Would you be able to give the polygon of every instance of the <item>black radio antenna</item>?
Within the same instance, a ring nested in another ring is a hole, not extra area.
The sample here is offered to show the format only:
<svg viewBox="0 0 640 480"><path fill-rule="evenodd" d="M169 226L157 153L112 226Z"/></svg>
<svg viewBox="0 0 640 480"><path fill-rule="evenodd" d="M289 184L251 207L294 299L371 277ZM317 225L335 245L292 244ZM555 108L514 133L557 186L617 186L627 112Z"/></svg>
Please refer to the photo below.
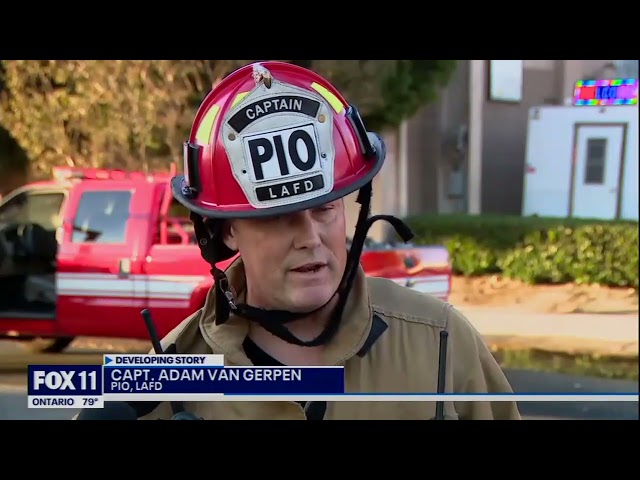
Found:
<svg viewBox="0 0 640 480"><path fill-rule="evenodd" d="M448 340L448 332L445 330L440 331L439 350L438 379L437 377L437 394L441 395L445 393L446 375L446 364ZM441 399L436 402L436 409L435 420L444 420L444 400Z"/></svg>
<svg viewBox="0 0 640 480"><path fill-rule="evenodd" d="M143 309L141 312L153 347L156 354L164 354L161 343L154 324L152 319L150 311L147 309Z"/></svg>
<svg viewBox="0 0 640 480"><path fill-rule="evenodd" d="M150 311L148 309L144 309L140 312L145 322L146 328L147 328L152 345L156 354L160 355L165 354L162 347L158 334L152 319ZM174 416L183 412L184 412L184 408L182 402L172 401L170 403Z"/></svg>

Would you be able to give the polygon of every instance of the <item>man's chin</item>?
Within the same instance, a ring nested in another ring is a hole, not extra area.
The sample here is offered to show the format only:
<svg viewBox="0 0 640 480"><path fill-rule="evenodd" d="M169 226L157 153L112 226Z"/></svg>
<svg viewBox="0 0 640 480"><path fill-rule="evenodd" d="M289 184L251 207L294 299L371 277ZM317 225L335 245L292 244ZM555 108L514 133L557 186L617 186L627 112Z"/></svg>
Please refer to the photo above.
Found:
<svg viewBox="0 0 640 480"><path fill-rule="evenodd" d="M298 313L312 312L322 307L332 300L333 294L335 292L319 292L317 286L314 291L306 292L307 289L303 289L295 295L291 296L288 309L293 312Z"/></svg>

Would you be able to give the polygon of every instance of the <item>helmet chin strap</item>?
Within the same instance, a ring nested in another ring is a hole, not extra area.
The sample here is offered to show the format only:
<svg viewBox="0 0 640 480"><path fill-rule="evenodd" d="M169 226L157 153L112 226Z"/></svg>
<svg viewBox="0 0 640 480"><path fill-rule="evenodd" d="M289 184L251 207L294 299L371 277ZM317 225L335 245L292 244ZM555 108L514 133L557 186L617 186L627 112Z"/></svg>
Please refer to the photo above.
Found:
<svg viewBox="0 0 640 480"><path fill-rule="evenodd" d="M202 257L213 266L211 272L215 280L216 310L216 324L224 324L232 312L257 323L270 333L291 344L308 347L323 345L332 339L337 332L348 297L358 270L360 258L369 229L376 221L384 220L390 223L405 243L414 238L410 228L399 219L389 215L378 215L369 217L372 189L371 181L360 189L357 201L361 206L352 243L348 255L345 270L337 290L327 302L314 310L303 312L293 312L285 310L272 310L255 307L245 304L236 304L226 274L214 265L223 259L215 253L214 242L202 241L220 234L220 232L211 232L201 217L193 215L194 228L201 246ZM325 307L337 295L338 301L325 328L317 337L309 341L299 340L284 324L312 315Z"/></svg>

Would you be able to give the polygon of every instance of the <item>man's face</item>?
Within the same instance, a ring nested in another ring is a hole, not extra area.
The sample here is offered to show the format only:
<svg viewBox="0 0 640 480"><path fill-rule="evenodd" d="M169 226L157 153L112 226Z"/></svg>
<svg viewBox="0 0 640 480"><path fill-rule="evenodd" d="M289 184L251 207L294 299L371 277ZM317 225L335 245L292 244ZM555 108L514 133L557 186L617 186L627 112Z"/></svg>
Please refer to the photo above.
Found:
<svg viewBox="0 0 640 480"><path fill-rule="evenodd" d="M297 312L309 311L324 305L336 291L345 269L347 254L344 204L341 199L314 209L265 219L241 219L230 222L225 229L225 242L230 249L239 251L244 263L247 280L249 300L256 307L287 310Z"/></svg>

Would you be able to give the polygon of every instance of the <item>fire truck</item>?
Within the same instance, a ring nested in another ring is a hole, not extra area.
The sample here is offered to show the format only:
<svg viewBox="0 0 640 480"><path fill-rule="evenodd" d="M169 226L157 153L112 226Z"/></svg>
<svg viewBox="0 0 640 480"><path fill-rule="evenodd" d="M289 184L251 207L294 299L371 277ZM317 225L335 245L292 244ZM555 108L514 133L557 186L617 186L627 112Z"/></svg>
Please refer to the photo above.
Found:
<svg viewBox="0 0 640 480"><path fill-rule="evenodd" d="M56 167L51 180L28 184L6 195L0 203L0 338L19 340L47 339L37 342L43 352L61 352L77 337L107 337L137 339L149 339L141 312L149 308L160 336L164 336L186 317L204 305L205 298L213 283L209 266L201 257L187 210L172 197L169 180L176 172L147 174L140 172L105 169ZM441 246L424 246L380 244L368 241L360 261L367 275L391 278L398 283L447 300L451 283L451 267L447 250ZM233 259L218 265L224 269Z"/></svg>

